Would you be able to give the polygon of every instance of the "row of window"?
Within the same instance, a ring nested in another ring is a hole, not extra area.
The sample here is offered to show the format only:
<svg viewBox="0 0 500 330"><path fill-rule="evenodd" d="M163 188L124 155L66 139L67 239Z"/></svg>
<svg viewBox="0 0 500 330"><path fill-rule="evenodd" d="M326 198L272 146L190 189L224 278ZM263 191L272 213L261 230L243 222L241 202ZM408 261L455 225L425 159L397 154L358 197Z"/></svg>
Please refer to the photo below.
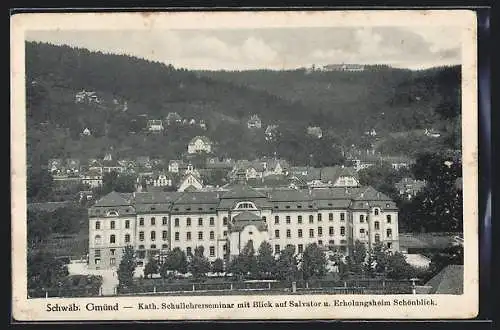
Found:
<svg viewBox="0 0 500 330"><path fill-rule="evenodd" d="M209 217L209 226L215 226L215 221L214 217ZM174 226L179 228L180 222L179 218L174 218ZM303 221L302 214L297 217L297 223L302 225ZM96 231L101 229L101 225L100 221L96 221L95 226ZM286 224L291 224L291 217L286 215L285 220ZM274 224L280 224L280 216L275 216ZM156 220L154 216L150 220L151 227L152 226L156 225ZM168 221L167 217L162 217L162 225L167 225ZM128 229L130 228L130 220L125 220L125 228ZM359 218L360 223L364 223L365 219L365 215L360 215ZM387 224L392 222L391 215L386 215ZM141 217L139 220L139 226L144 226L144 218ZM345 213L340 213L340 220L345 222ZM309 223L314 223L314 216L309 214ZM186 226L191 226L191 218L186 218ZM198 226L203 226L203 218L198 218ZM110 229L115 229L115 221L110 221ZM317 221L320 222L322 221L322 214L317 214ZM223 225L226 226L228 221L227 217L223 217ZM329 213L329 221L333 221L333 213ZM376 208L375 215L378 215L378 211ZM266 221L266 217L262 217L263 220ZM376 227L378 222L376 222Z"/></svg>
<svg viewBox="0 0 500 330"><path fill-rule="evenodd" d="M362 213L359 217L359 221L360 223L364 223L366 218L367 221L368 219L368 217L365 218L365 217ZM386 220L388 224L392 223L392 218L390 214L388 214L387 216L386 214ZM376 209L375 215L378 215L378 213ZM379 222L375 222L376 225Z"/></svg>
<svg viewBox="0 0 500 330"><path fill-rule="evenodd" d="M180 223L180 219L179 218L175 218L174 221L174 225L175 227L179 227ZM209 224L210 226L214 226L215 224L215 219L212 217L210 217L209 220ZM186 218L186 226L191 226L191 218ZM203 218L198 218L198 226L203 226ZM225 225L227 225L227 217L226 219L225 217L226 221Z"/></svg>
<svg viewBox="0 0 500 330"><path fill-rule="evenodd" d="M156 219L157 218L154 217L150 218L150 224L151 226L155 226L156 224ZM167 225L168 223L168 218L166 217L162 217L162 225ZM139 218L139 226L144 226L144 218L140 217L142 218Z"/></svg>
<svg viewBox="0 0 500 330"><path fill-rule="evenodd" d="M317 234L320 238L323 234L323 228L318 226L317 230ZM303 235L303 230L298 228L297 233L297 237L302 239ZM343 226L341 227L340 228L340 233L341 237L346 235L345 227ZM314 229L309 229L309 237L312 238L316 235ZM334 227L329 227L329 228L328 232L329 236L334 236ZM292 237L291 230L287 228L286 233L286 238L290 238ZM280 238L280 230L275 230L274 233L274 237L276 238Z"/></svg>
<svg viewBox="0 0 500 330"><path fill-rule="evenodd" d="M367 234L367 231L365 229L361 228L359 231L360 235L360 237L365 237L365 234ZM390 228L386 230L386 234L387 238L392 238L392 228L391 230ZM375 241L380 241L380 234L375 234Z"/></svg>
<svg viewBox="0 0 500 330"><path fill-rule="evenodd" d="M175 232L174 235L174 239L175 241L179 241L180 239L180 234L179 232ZM210 231L209 235L209 239L212 240L216 239L215 238L215 233L214 231ZM192 237L191 232L186 232L186 240L189 241L193 238ZM198 240L202 240L204 239L203 236L204 236L202 231L199 231L198 234ZM228 235L227 234L226 230L224 233L224 236Z"/></svg>
<svg viewBox="0 0 500 330"><path fill-rule="evenodd" d="M302 225L303 221L303 216L298 214L297 219L297 223ZM279 224L280 222L280 218L277 214L274 219L274 224ZM291 222L291 217L286 215L285 220L286 224L290 224ZM314 217L313 215L309 215L308 220L309 218L309 224L314 223ZM340 221L345 221L345 213L340 213ZM322 214L320 213L318 214L317 215L317 221L320 222L322 221ZM333 213L329 213L329 221L333 221L334 217ZM263 216L263 220L266 220L265 216L264 218Z"/></svg>

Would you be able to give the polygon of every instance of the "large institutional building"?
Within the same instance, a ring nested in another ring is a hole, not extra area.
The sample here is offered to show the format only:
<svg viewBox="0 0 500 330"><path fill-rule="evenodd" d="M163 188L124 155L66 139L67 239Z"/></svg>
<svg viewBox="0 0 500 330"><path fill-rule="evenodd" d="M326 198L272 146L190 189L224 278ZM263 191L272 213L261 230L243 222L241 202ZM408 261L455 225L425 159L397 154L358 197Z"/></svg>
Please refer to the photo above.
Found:
<svg viewBox="0 0 500 330"><path fill-rule="evenodd" d="M393 251L399 250L398 235L398 211L395 203L388 197L370 187L340 187L304 190L282 189L255 189L237 183L220 191L200 192L156 192L122 193L112 192L105 196L89 209L89 268L110 268L118 265L124 248L129 245L134 247L139 262L144 262L151 256L160 255L174 248L179 248L188 254L193 253L197 246L204 246L205 256L212 261L238 255L250 240L256 251L263 241L269 241L276 254L288 245L295 246L297 253L301 253L307 245L313 243L348 254L355 241L359 240L369 247L380 241Z"/></svg>

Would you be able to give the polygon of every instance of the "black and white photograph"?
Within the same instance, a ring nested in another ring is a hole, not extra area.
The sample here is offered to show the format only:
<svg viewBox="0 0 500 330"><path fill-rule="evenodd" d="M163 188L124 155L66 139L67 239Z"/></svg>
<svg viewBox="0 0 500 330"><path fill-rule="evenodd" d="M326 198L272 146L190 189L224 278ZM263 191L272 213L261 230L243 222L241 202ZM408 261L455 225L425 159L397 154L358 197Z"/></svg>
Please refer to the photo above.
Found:
<svg viewBox="0 0 500 330"><path fill-rule="evenodd" d="M13 283L20 316L37 320L111 319L326 318L387 318L443 316L470 317L477 313L477 112L475 83L475 15L471 12L449 10L420 15L414 11L362 12L186 13L20 14L18 35L12 39L17 66L13 67L14 109L21 131L12 133L13 189Z"/></svg>

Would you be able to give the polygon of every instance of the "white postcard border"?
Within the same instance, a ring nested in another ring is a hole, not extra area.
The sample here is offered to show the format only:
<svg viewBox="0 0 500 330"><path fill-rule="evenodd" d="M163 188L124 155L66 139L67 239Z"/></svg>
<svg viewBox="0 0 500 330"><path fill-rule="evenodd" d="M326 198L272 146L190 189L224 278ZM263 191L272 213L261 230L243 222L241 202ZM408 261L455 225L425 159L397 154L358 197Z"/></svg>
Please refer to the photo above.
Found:
<svg viewBox="0 0 500 330"><path fill-rule="evenodd" d="M12 255L13 318L17 321L123 320L191 320L214 319L222 320L237 319L425 319L471 318L478 314L478 214L477 79L476 15L471 10L441 10L359 11L322 12L211 12L155 13L38 13L18 14L11 16L11 111ZM464 207L464 295L286 295L264 296L184 296L115 297L27 299L26 230L26 160L24 48L25 32L31 30L73 29L78 30L120 30L242 28L268 27L359 26L454 26L463 30L462 49L462 120ZM213 309L182 309L138 310L138 303L174 304L185 303L235 303L262 301L281 302L300 301L305 302L320 302L320 307L294 307L290 307ZM347 307L331 306L336 299L346 301L391 301L391 306ZM74 303L82 307L80 312L47 312L47 303L69 304ZM394 299L433 299L437 305L423 306L395 306ZM88 303L120 305L119 311L92 312L85 309ZM323 307L323 301L329 301L330 307ZM135 307L126 310L126 305Z"/></svg>

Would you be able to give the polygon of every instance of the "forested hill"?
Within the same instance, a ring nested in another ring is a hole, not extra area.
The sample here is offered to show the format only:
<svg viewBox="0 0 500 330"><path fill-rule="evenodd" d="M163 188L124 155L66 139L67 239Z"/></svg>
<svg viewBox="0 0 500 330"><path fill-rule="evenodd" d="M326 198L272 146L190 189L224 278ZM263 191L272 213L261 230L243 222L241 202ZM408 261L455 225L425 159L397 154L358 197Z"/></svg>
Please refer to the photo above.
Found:
<svg viewBox="0 0 500 330"><path fill-rule="evenodd" d="M459 66L434 68L429 70L415 71L392 68L388 66L376 65L378 66L367 66L363 72L335 72L296 70L288 71L257 70L253 71L201 71L200 74L214 79L261 91L266 91L281 98L294 102L300 102L309 109L316 109L309 119L316 125L329 125L339 129L347 127L358 130L373 128L384 131L402 131L425 128L431 126L440 119L440 110L452 117L460 113L460 97L461 75Z"/></svg>
<svg viewBox="0 0 500 330"><path fill-rule="evenodd" d="M122 55L113 55L62 46L57 46L41 43L26 43L27 82L37 81L39 94L50 89L64 89L77 91L90 90L128 101L128 114L145 114L152 118L164 118L170 112L177 111L182 117L199 116L210 116L215 112L237 119L245 118L250 113L263 113L282 119L289 114L293 120L304 120L308 116L301 105L282 100L264 91L254 91L229 83L213 80L183 69L179 69L159 63ZM57 115L42 112L50 109L37 109L36 113L31 114L41 120ZM72 109L58 109L65 115L67 110L74 116Z"/></svg>
<svg viewBox="0 0 500 330"><path fill-rule="evenodd" d="M43 43L26 42L26 54L28 145L28 160L43 163L50 157L96 157L113 147L118 156L131 156L144 155L177 158L194 135L207 135L227 157L246 158L290 149L286 143L267 145L262 132L245 130L247 119L253 114L260 114L264 128L269 124L277 123L299 133L286 142L300 147L292 148L295 154L309 155L310 145L303 143L305 126L317 125L336 136L336 144L359 143L364 131L372 128L389 133L439 126L446 118L456 118L459 111L460 67L444 68L415 72L376 66L364 72L313 72L309 74L303 70L287 71L209 72L197 72L123 55L114 55L74 48ZM177 112L184 118L204 119L207 124L206 132L191 128L167 131L166 136L144 136L139 134L145 127L147 119L165 119L169 112ZM76 102L74 97L82 91L96 92L100 103ZM92 138L82 139L80 135L84 127L92 130Z"/></svg>

